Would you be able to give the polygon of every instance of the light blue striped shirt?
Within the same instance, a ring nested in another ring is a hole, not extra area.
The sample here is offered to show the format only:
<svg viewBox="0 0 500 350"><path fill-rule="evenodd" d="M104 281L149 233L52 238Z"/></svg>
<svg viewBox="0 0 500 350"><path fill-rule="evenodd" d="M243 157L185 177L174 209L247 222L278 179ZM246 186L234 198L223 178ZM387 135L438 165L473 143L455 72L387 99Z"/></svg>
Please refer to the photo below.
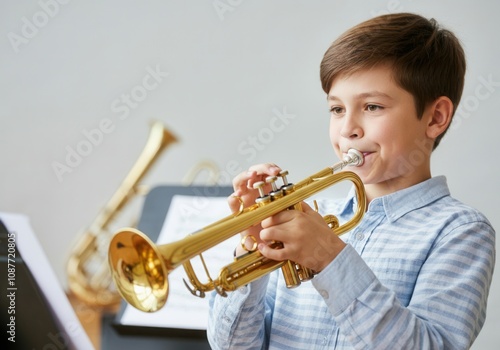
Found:
<svg viewBox="0 0 500 350"><path fill-rule="evenodd" d="M495 259L495 233L489 222L482 214L451 197L444 177L436 177L417 185L371 201L363 219L357 227L342 237L348 244L337 257L311 281L293 289L286 289L280 269L224 297L211 293L208 338L212 349L469 349L485 322L487 300ZM342 223L351 217L356 204L352 193L346 202L320 201L320 212L335 214Z"/></svg>

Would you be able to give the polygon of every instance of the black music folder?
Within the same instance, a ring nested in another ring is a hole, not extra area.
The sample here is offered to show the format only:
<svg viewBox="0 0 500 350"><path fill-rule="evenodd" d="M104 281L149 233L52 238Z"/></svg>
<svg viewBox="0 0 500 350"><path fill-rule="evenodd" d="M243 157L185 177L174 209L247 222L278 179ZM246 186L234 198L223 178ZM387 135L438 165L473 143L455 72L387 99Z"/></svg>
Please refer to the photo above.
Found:
<svg viewBox="0 0 500 350"><path fill-rule="evenodd" d="M8 246L9 242L9 231L0 220L0 268L2 272L0 282L2 292L6 294L0 299L2 324L4 329L2 333L2 349L36 349L52 340L64 345L69 341L64 334L62 339L57 338L63 333L52 314L48 305L31 273L18 252L15 252L15 258L9 260ZM14 272L10 274L15 280L16 290L9 291L9 269ZM10 267L15 265L15 269Z"/></svg>
<svg viewBox="0 0 500 350"><path fill-rule="evenodd" d="M0 299L2 325L4 330L1 337L2 349L22 350L31 349L66 349L91 350L93 347L71 306L35 235L30 226L28 218L21 214L9 213L0 213L0 285L3 295Z"/></svg>
<svg viewBox="0 0 500 350"><path fill-rule="evenodd" d="M121 322L126 308L130 307L124 301L120 310L117 315L108 315L103 318L103 322L101 342L102 349L118 349L122 350L142 348L148 348L148 350L165 349L210 349L206 336L206 330L168 327L126 325ZM173 198L177 195L201 198L206 197L228 197L234 190L228 186L176 186L162 185L153 188L145 198L139 222L137 228L146 234L152 241L156 241L162 229ZM197 298L190 295L189 298ZM210 211L210 207L205 210ZM168 308L168 304L163 308Z"/></svg>

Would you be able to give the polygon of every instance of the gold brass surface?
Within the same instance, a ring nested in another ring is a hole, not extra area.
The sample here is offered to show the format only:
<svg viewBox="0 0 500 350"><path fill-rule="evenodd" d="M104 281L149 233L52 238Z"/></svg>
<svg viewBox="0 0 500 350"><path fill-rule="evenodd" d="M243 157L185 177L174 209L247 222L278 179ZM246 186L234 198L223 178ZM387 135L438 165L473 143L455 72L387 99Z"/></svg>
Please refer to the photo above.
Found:
<svg viewBox="0 0 500 350"><path fill-rule="evenodd" d="M281 267L286 278L291 278L290 287L299 285L300 281L311 279L314 273L290 261L274 261L266 258L258 251L250 252L221 268L218 278L213 279L209 277L207 283L200 283L191 264L190 260L242 231L258 224L266 218L291 208L299 209L300 203L314 194L342 181L351 181L355 187L358 205L357 210L353 217L341 226L333 215L326 216L325 220L335 234L340 235L350 230L360 222L364 214L366 206L366 197L362 181L354 172L348 171L334 172L348 166L360 166L363 162L363 155L357 151L353 150L343 161L320 171L295 184L287 186L286 194L264 205L254 204L222 219L180 240L162 245L155 245L145 234L134 228L123 228L114 235L109 246L109 264L113 278L119 292L126 301L137 309L147 312L157 311L165 305L168 297L168 274L179 266L183 265L192 287L185 283L194 295L203 297L205 292L214 290L223 295L249 283ZM279 247L279 243L275 242L275 247Z"/></svg>

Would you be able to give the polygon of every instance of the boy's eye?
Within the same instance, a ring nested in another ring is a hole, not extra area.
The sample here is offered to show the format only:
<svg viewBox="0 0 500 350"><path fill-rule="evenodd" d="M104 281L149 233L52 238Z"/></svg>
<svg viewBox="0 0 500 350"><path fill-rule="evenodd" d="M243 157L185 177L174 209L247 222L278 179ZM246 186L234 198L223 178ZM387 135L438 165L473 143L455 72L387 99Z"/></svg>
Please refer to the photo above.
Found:
<svg viewBox="0 0 500 350"><path fill-rule="evenodd" d="M341 107L336 106L332 106L331 108L330 106L330 112L335 115L341 115L343 113L344 109Z"/></svg>
<svg viewBox="0 0 500 350"><path fill-rule="evenodd" d="M378 105L370 104L371 105L367 105L366 109L370 112L375 112L380 110L384 108Z"/></svg>

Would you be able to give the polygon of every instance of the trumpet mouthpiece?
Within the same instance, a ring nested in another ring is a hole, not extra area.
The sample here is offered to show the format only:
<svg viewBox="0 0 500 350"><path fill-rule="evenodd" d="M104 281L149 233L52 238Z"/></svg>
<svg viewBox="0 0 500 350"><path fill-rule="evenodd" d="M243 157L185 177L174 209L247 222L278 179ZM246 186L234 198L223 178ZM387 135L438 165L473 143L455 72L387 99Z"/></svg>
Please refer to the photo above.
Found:
<svg viewBox="0 0 500 350"><path fill-rule="evenodd" d="M364 158L363 154L359 151L355 149L349 149L346 156L344 157L344 161L348 162L350 166L361 166L364 162Z"/></svg>

